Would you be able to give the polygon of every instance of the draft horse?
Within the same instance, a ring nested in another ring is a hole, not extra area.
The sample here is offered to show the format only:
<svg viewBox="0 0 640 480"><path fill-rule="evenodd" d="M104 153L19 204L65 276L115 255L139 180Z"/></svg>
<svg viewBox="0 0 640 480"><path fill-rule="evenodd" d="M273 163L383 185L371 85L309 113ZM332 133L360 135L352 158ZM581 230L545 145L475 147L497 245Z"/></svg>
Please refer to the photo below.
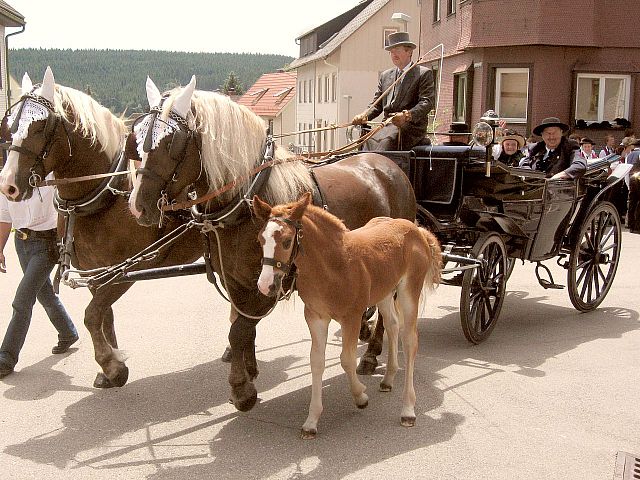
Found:
<svg viewBox="0 0 640 480"><path fill-rule="evenodd" d="M268 139L264 121L250 110L217 93L195 90L195 75L186 87L174 89L163 97L151 79L147 79L147 94L151 112L134 127L138 155L142 162L130 200L130 209L142 225L158 224L163 210L191 207L194 217L201 220L206 238L204 259L218 273L232 303L229 337L232 353L229 379L233 404L240 410L250 410L258 399L253 380L258 373L255 351L256 323L272 309L275 301L261 294L255 286L261 269L262 252L256 240L260 224L251 214L250 203L253 193L258 193L273 205L295 200L305 191L314 191L314 201L343 220L349 228L358 228L375 216L389 216L414 220L416 209L412 186L400 168L384 156L373 153L354 155L314 169Z"/></svg>
<svg viewBox="0 0 640 480"><path fill-rule="evenodd" d="M123 160L124 141L128 132L124 122L85 93L55 83L53 73L48 66L41 86L34 87L27 73L22 80L22 98L7 121L12 131L12 142L7 161L0 176L0 190L10 200L19 201L32 195L35 183L53 171L56 180L108 173L127 165ZM111 178L58 184L56 198L58 208L74 218L74 226L66 222L67 233L73 237L71 262L77 269L88 270L115 264L123 261L157 240L177 225L177 221L171 220L164 229L141 227L129 213L127 204L131 183L128 175ZM112 306L133 284L108 284L98 289L91 288L92 298L85 311L84 322L91 336L96 360L102 370L94 381L94 387L105 388L124 385L129 377L123 354L118 349ZM165 266L192 262L201 256L200 234L192 230L184 235L155 258L143 264L149 267Z"/></svg>
<svg viewBox="0 0 640 480"><path fill-rule="evenodd" d="M356 354L361 312L370 305L376 305L382 314L388 337L388 358L386 372L380 386L381 391L390 391L398 369L397 348L399 330L404 352L405 372L401 419L402 426L413 426L415 422L415 394L413 374L418 344L417 315L423 286L432 289L439 284L442 258L439 243L433 234L405 219L374 218L358 229L348 230L340 220L328 212L310 204L311 195L307 192L299 201L273 207L254 196L253 211L265 224L258 237L263 250L263 267L257 283L260 292L269 297L275 296L281 287L282 279L292 266L296 267L298 292L305 305L304 314L312 339L310 358L312 377L312 392L308 416L302 427L302 438L314 438L322 410L322 380L329 323L332 318L341 324L342 332L341 364L347 376L352 396L357 408L365 408L369 402L363 385L356 375Z"/></svg>

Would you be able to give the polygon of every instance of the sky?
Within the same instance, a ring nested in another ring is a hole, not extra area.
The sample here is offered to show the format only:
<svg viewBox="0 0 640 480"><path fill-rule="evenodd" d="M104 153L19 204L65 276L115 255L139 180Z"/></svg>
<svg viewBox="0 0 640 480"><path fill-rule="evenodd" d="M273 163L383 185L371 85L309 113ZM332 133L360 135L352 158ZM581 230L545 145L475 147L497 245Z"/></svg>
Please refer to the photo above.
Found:
<svg viewBox="0 0 640 480"><path fill-rule="evenodd" d="M6 0L10 5L25 17L26 28L23 33L9 37L9 48L119 49L206 52L269 53L298 57L299 51L294 38L354 7L360 0L275 0L270 2L257 0L181 0L172 2L140 0ZM18 30L10 27L6 33Z"/></svg>

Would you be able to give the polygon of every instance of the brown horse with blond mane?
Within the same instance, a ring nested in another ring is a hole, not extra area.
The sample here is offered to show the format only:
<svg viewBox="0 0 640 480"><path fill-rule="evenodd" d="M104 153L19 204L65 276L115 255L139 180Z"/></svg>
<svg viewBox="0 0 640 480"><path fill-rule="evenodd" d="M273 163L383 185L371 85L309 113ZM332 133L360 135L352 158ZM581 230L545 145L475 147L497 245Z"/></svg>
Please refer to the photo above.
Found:
<svg viewBox="0 0 640 480"><path fill-rule="evenodd" d="M282 279L294 264L296 268L298 293L305 305L304 313L312 339L310 358L312 377L312 393L308 416L302 427L302 438L314 438L322 409L322 381L329 322L333 318L342 326L342 343L341 364L348 378L351 393L358 408L365 408L369 402L363 385L356 375L356 354L361 313L368 305L376 305L382 314L389 340L387 369L380 386L380 391L390 391L398 369L397 348L399 330L402 340L405 362L405 373L401 422L402 426L413 426L415 422L415 392L413 382L415 358L418 348L417 316L422 288L432 289L439 283L442 262L440 245L433 234L405 219L374 218L361 228L350 230L336 217L321 208L310 205L311 195L307 193L296 202L272 207L255 196L253 200L253 210L257 217L266 222L258 237L263 249L263 267L257 283L260 292L267 296L275 296L280 288Z"/></svg>

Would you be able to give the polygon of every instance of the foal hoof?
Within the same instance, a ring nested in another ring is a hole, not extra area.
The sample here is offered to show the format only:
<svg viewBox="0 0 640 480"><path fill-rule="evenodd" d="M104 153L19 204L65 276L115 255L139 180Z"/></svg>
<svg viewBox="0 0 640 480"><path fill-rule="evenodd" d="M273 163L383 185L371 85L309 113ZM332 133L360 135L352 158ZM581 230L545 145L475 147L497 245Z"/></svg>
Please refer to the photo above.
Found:
<svg viewBox="0 0 640 480"><path fill-rule="evenodd" d="M378 365L377 359L373 358L363 357L360 362L356 369L356 373L360 375L365 375L369 376L374 374L376 369Z"/></svg>
<svg viewBox="0 0 640 480"><path fill-rule="evenodd" d="M391 392L392 390L392 385L382 382L379 385L379 391L382 392Z"/></svg>
<svg viewBox="0 0 640 480"><path fill-rule="evenodd" d="M93 386L94 388L98 388L105 389L114 387L113 383L112 383L104 373L100 372L96 375L95 381L94 379Z"/></svg>
<svg viewBox="0 0 640 480"><path fill-rule="evenodd" d="M232 358L232 354L231 347L229 346L227 346L224 352L221 357L221 361L225 363L231 363Z"/></svg>
<svg viewBox="0 0 640 480"><path fill-rule="evenodd" d="M411 427L415 426L416 418L415 416L406 416L401 417L401 425L405 427Z"/></svg>
<svg viewBox="0 0 640 480"><path fill-rule="evenodd" d="M315 429L305 430L304 427L301 431L301 438L304 440L315 439L317 435L317 429Z"/></svg>

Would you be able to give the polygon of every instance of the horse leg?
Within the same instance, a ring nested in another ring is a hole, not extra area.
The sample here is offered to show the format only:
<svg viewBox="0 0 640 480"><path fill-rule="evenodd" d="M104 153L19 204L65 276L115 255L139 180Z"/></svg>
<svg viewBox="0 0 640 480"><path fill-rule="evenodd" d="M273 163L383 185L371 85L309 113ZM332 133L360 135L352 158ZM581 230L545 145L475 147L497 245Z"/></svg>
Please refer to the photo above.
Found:
<svg viewBox="0 0 640 480"><path fill-rule="evenodd" d="M343 318L341 322L343 336L342 337L342 349L340 357L342 367L346 374L354 401L357 407L361 409L366 408L368 404L368 397L365 392L366 386L359 380L356 372L357 356L357 348L359 329L359 323L356 318L352 317L348 318Z"/></svg>
<svg viewBox="0 0 640 480"><path fill-rule="evenodd" d="M85 310L84 323L91 336L94 349L94 358L103 371L98 373L93 384L95 388L108 388L124 385L128 378L128 369L124 362L124 355L117 348L114 326L114 319L111 305L116 301L130 288L132 284L123 284L119 285L110 285L97 290L92 290L93 298Z"/></svg>
<svg viewBox="0 0 640 480"><path fill-rule="evenodd" d="M384 299L378 304L378 308L384 314L384 323L388 338L388 346L387 365L384 377L379 386L379 390L383 392L388 392L392 390L395 376L399 368L398 359L398 333L399 329L398 318L398 313L395 305L393 293Z"/></svg>
<svg viewBox="0 0 640 480"><path fill-rule="evenodd" d="M377 357L381 354L383 345L384 325L383 314L378 309L378 316L375 324L375 328L372 336L370 337L367 349L365 353L361 359L356 371L361 375L373 375L378 365Z"/></svg>
<svg viewBox="0 0 640 480"><path fill-rule="evenodd" d="M414 374L415 360L418 348L418 339L417 320L419 301L421 291L422 281L411 281L412 284L406 283L399 288L397 302L400 312L401 330L401 334L405 363L405 374L403 394L403 404L401 414L401 425L411 427L415 425L416 418L415 411L416 395L414 385Z"/></svg>
<svg viewBox="0 0 640 480"><path fill-rule="evenodd" d="M316 437L318 421L323 410L322 399L322 379L325 366L325 355L328 332L329 318L324 318L305 306L304 312L306 321L311 335L312 341L310 353L310 362L312 377L312 393L309 407L308 416L302 427L301 436L304 439L312 439Z"/></svg>
<svg viewBox="0 0 640 480"><path fill-rule="evenodd" d="M257 363L255 357L255 347L256 325L258 320L253 320L239 314L231 326L229 333L229 340L232 352L230 373L228 379L232 389L231 394L231 399L235 407L241 411L247 411L254 407L257 400L257 391L252 381L253 376L257 375Z"/></svg>

